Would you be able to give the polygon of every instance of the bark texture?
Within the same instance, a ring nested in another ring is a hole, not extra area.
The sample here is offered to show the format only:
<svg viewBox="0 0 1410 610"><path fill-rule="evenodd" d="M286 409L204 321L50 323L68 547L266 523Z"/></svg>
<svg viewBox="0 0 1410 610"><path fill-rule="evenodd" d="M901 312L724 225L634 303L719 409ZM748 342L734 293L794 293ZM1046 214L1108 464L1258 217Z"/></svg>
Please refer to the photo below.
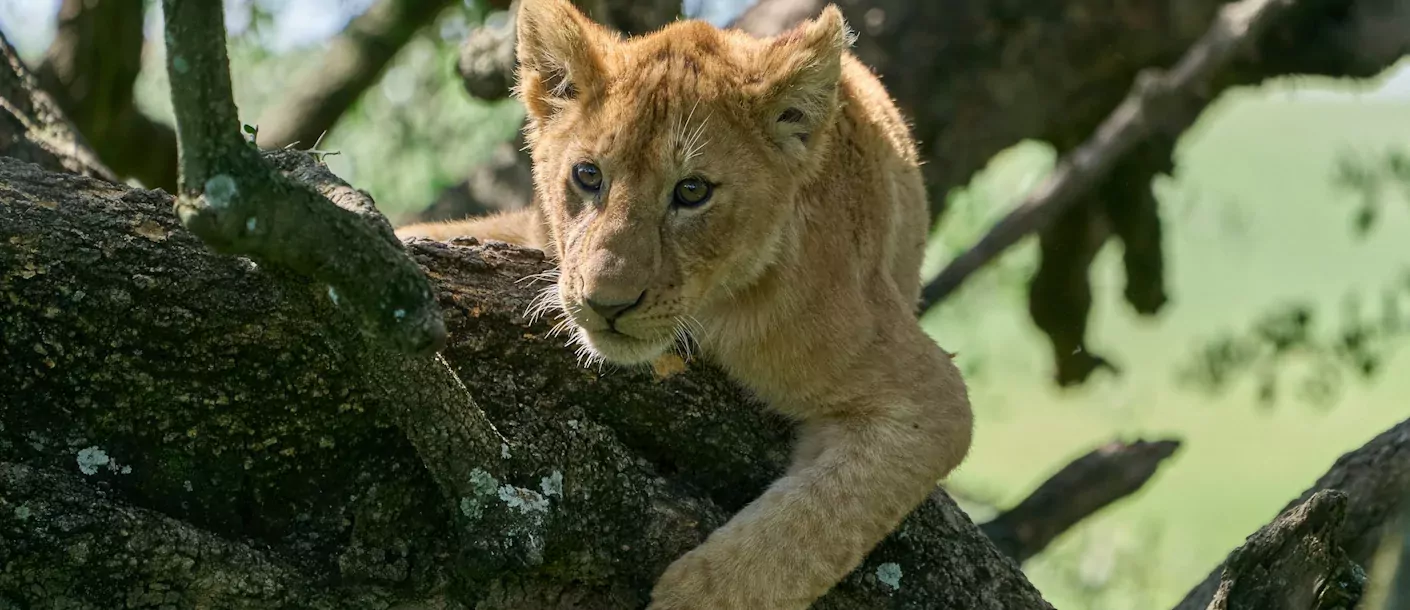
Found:
<svg viewBox="0 0 1410 610"><path fill-rule="evenodd" d="M1305 502L1290 509L1250 537L1245 544L1231 554L1208 610L1352 610L1360 600L1366 583L1366 573L1349 558L1339 544L1340 528L1344 522L1347 500L1346 495L1336 491L1323 490L1314 494Z"/></svg>

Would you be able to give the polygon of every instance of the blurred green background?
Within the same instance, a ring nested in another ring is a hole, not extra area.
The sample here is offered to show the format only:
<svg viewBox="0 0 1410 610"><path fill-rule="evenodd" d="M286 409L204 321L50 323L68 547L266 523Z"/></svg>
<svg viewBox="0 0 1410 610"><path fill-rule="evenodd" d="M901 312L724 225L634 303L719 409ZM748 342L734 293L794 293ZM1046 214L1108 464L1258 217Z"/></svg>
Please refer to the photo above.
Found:
<svg viewBox="0 0 1410 610"><path fill-rule="evenodd" d="M1379 160L1410 149L1410 72L1401 64L1370 81L1286 80L1229 92L1182 138L1174 177L1159 179L1171 304L1155 319L1139 319L1121 298L1120 247L1107 246L1093 268L1095 300L1089 344L1122 364L1122 376L1102 375L1078 389L1059 390L1050 382L1051 355L1045 339L1028 318L1025 282L1038 257L1032 240L1016 248L924 319L925 326L966 368L979 421L973 453L950 481L979 521L1021 499L1055 469L1109 439L1176 437L1184 446L1143 490L1085 521L1025 567L1052 604L1065 608L1166 608L1343 454L1410 414L1410 357L1393 336L1382 338L1384 357L1375 376L1318 377L1318 353L1287 359L1263 372L1278 377L1271 403L1253 378L1244 376L1214 390L1181 381L1212 340L1245 334L1267 315L1298 306L1313 312L1310 336L1328 338L1360 320L1387 318L1410 300L1410 207L1394 184L1379 193L1376 221L1364 235L1356 229L1363 196L1338 184L1338 168L1348 159ZM334 171L371 193L394 222L422 208L484 157L492 144L513 138L522 114L517 102L483 103L468 98L453 74L457 44L484 9L468 1L416 38L320 145ZM235 90L242 118L251 123L289 84L314 66L319 47L371 1L227 1ZM1014 205L1055 163L1050 147L1027 142L1000 154L952 203L930 252L926 273L932 273ZM41 55L52 36L58 0L0 0L0 26L29 61ZM160 45L149 46L137 95L143 110L171 122ZM703 0L687 3L687 13L723 24L747 3ZM154 10L148 18L149 33L159 25Z"/></svg>

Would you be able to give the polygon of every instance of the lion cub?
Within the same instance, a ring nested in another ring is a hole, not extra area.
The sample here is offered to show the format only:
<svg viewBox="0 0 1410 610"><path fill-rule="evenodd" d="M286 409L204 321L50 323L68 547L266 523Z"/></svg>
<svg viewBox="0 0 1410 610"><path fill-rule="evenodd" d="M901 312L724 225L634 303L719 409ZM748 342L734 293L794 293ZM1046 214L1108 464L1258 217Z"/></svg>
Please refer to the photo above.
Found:
<svg viewBox="0 0 1410 610"><path fill-rule="evenodd" d="M927 229L926 201L914 143L902 118L877 78L847 51L851 36L838 9L830 4L817 18L775 38L761 39L695 21L679 21L643 37L626 38L595 24L565 0L522 0L518 15L519 96L526 105L536 198L532 209L485 218L404 227L398 234L438 238L473 235L545 248L561 265L556 294L582 345L608 362L646 364L673 348L680 328L690 328L703 353L801 427L790 470L763 494L665 571L652 592L651 609L762 610L806 608L851 571L967 455L973 426L965 386L950 358L918 326L919 272Z"/></svg>

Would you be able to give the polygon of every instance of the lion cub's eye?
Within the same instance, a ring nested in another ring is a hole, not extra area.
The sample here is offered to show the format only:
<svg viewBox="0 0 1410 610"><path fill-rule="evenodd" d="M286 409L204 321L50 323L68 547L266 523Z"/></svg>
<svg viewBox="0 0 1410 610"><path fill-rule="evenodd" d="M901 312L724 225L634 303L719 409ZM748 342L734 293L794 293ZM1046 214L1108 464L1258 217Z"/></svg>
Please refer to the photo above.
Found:
<svg viewBox="0 0 1410 610"><path fill-rule="evenodd" d="M687 178L677 183L674 190L673 204L682 207L699 207L708 201L712 193L711 185L700 178Z"/></svg>
<svg viewBox="0 0 1410 610"><path fill-rule="evenodd" d="M583 162L575 165L572 171L573 179L579 187L591 192L595 192L600 189L602 182L602 176L599 168L591 163Z"/></svg>

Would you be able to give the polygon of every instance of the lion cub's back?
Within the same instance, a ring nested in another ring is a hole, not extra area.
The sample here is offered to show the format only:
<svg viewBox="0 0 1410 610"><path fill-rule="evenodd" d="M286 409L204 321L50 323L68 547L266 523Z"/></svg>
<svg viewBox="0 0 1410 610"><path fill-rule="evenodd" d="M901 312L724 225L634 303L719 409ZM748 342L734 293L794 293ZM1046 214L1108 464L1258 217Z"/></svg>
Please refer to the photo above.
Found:
<svg viewBox="0 0 1410 610"><path fill-rule="evenodd" d="M878 273L889 272L902 296L913 307L918 303L920 291L920 267L923 259L929 220L927 197L920 168L917 147L908 124L879 79L849 52L843 58L842 87L843 119L846 123L835 158L845 163L837 171L858 173L867 191L846 199L862 209L849 210L847 216L863 224L862 231L875 234L875 242L861 254L875 258Z"/></svg>

